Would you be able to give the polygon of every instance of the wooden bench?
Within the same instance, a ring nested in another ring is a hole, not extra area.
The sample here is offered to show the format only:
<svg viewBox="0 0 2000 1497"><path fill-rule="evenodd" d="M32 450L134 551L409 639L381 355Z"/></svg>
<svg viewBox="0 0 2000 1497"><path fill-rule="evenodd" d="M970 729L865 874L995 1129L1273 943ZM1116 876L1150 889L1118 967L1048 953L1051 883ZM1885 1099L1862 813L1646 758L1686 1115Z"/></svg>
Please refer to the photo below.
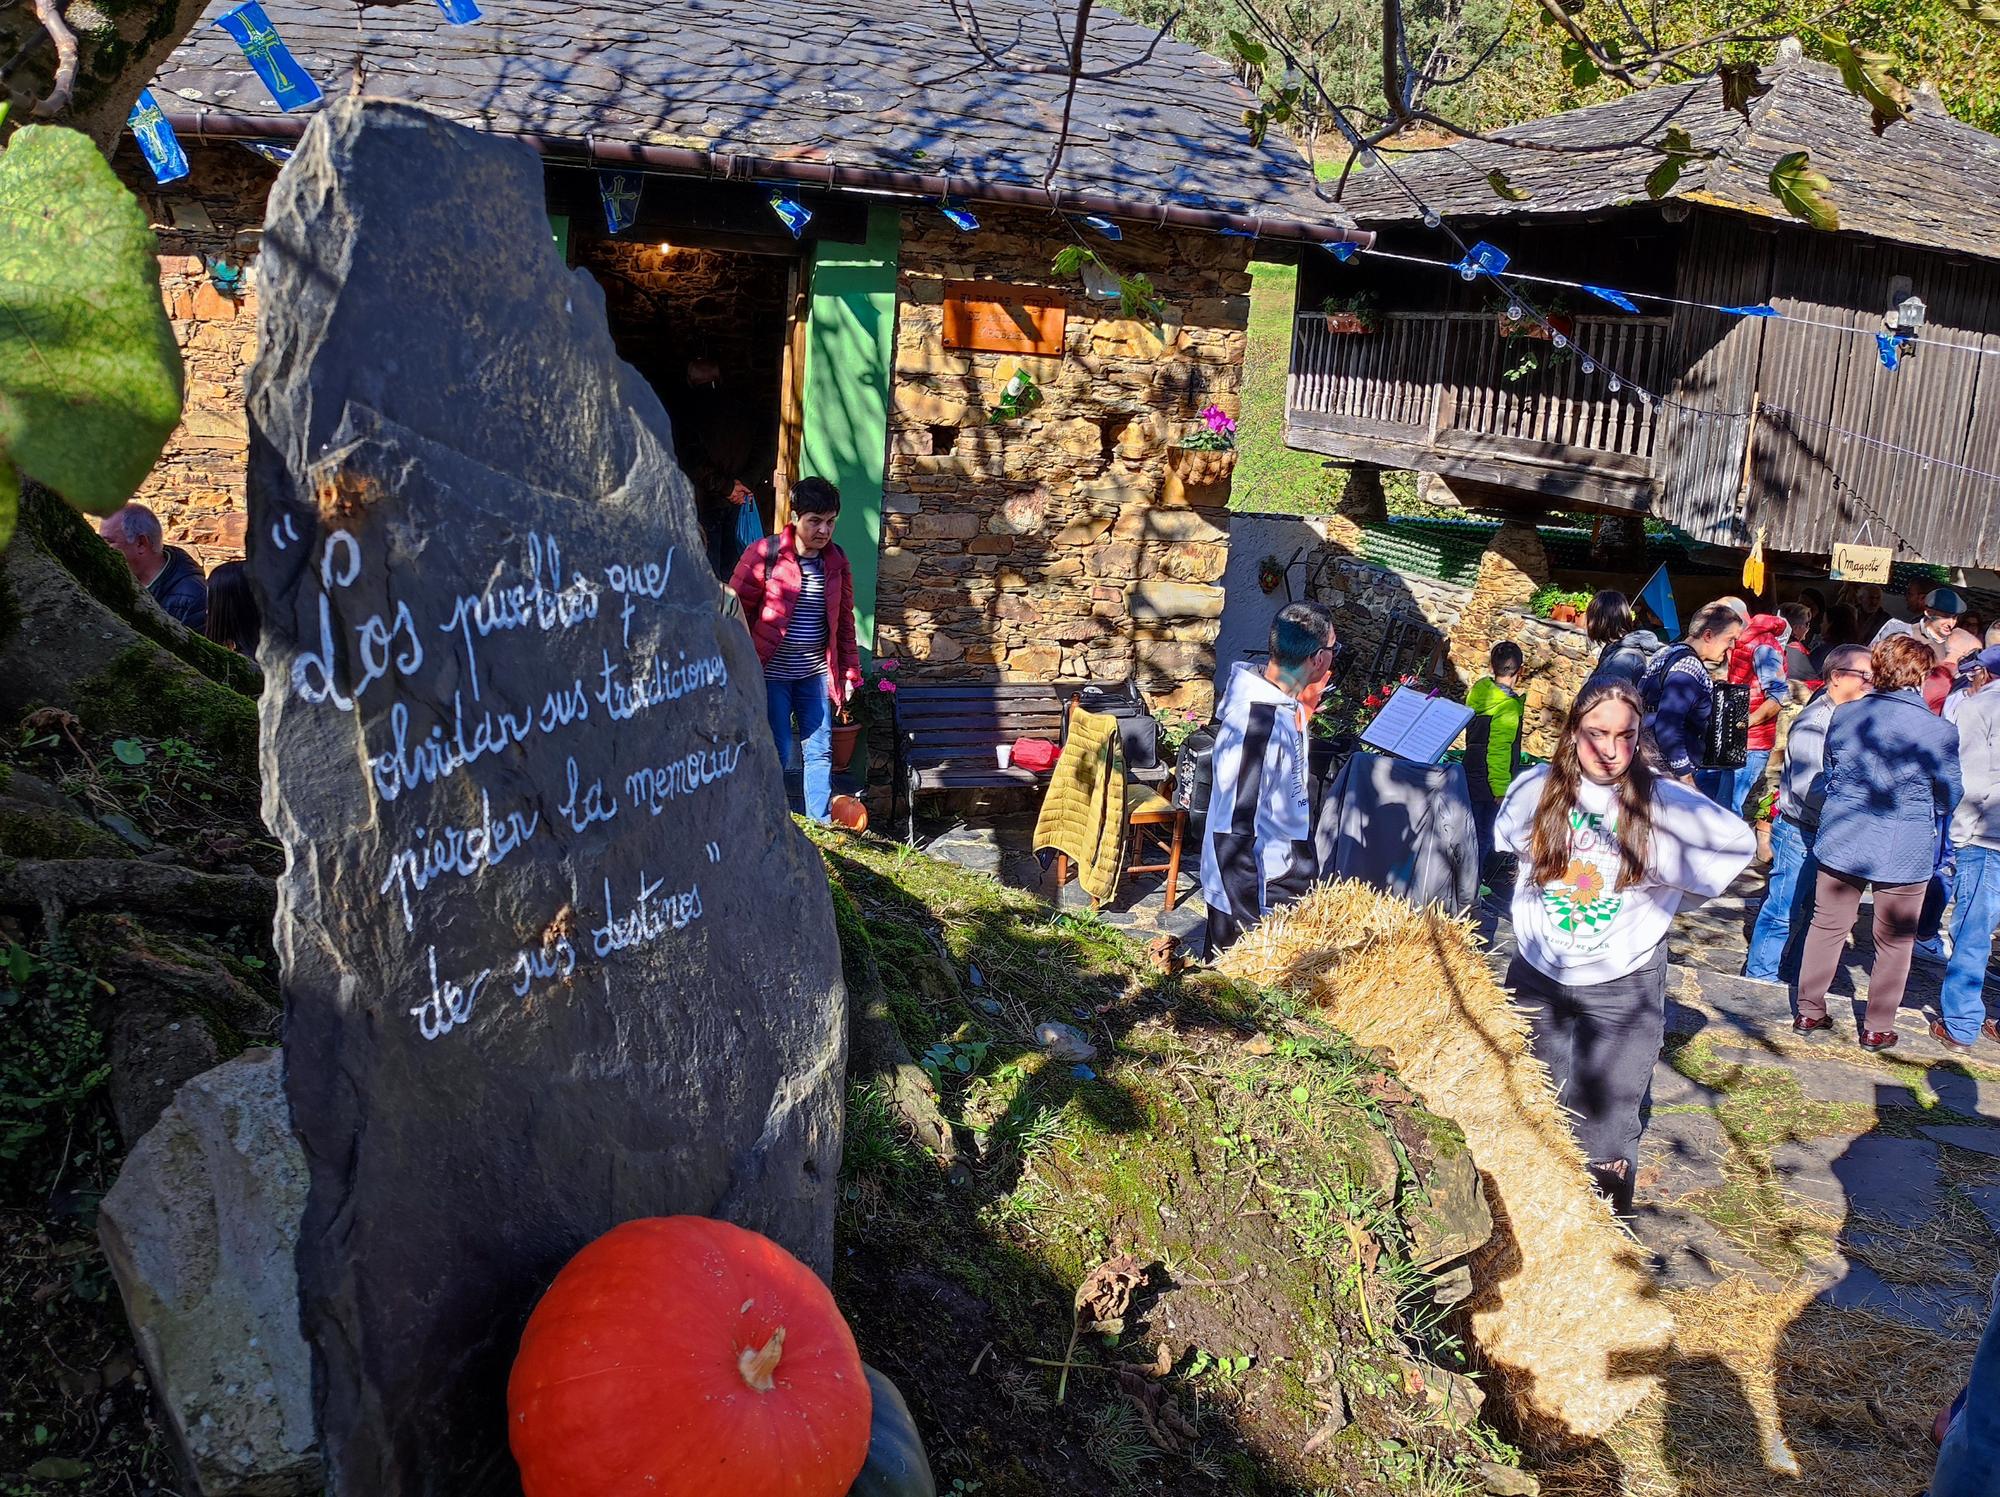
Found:
<svg viewBox="0 0 2000 1497"><path fill-rule="evenodd" d="M914 845L917 796L926 792L968 789L1035 788L1046 785L1049 776L1016 766L999 767L995 748L1028 736L1059 744L1068 698L1078 688L1042 683L969 682L902 685L893 697L895 766L892 772L891 824L906 797L908 807L907 840ZM1134 778L1151 784L1165 780L1168 771L1159 768L1134 774Z"/></svg>

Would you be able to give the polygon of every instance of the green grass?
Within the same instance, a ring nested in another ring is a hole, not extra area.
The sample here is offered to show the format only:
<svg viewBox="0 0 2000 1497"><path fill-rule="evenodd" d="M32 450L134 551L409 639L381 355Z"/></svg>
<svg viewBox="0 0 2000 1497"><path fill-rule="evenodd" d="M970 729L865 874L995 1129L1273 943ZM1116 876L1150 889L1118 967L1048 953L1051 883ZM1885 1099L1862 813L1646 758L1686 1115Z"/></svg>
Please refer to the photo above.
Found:
<svg viewBox="0 0 2000 1497"><path fill-rule="evenodd" d="M1250 266L1252 289L1238 434L1239 456L1232 489L1232 509L1271 513L1306 514L1331 512L1344 485L1345 474L1328 470L1322 455L1290 450L1284 445L1284 423L1292 322L1299 270L1295 265L1256 262Z"/></svg>
<svg viewBox="0 0 2000 1497"><path fill-rule="evenodd" d="M1330 467L1324 455L1288 449L1283 438L1293 318L1297 303L1298 265L1260 262L1251 264L1252 289L1238 434L1239 457L1232 487L1231 508L1238 511L1289 514L1321 514L1333 512L1345 488L1346 470ZM1459 518L1461 512L1425 505L1417 500L1414 474L1396 471L1383 474L1387 503L1391 514Z"/></svg>

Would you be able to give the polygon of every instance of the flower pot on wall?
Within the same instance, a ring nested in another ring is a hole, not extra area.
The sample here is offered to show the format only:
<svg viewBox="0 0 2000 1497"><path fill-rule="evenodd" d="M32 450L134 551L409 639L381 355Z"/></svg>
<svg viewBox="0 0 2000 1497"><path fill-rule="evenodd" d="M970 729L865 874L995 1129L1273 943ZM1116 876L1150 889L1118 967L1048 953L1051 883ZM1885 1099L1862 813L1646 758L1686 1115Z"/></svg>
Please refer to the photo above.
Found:
<svg viewBox="0 0 2000 1497"><path fill-rule="evenodd" d="M1550 341L1554 334L1560 333L1567 339L1574 339L1574 321L1568 314L1552 313L1547 315L1547 326L1529 317L1515 319L1508 317L1503 311L1498 320L1499 335L1503 338L1522 338L1534 341Z"/></svg>
<svg viewBox="0 0 2000 1497"><path fill-rule="evenodd" d="M1327 332L1337 335L1361 335L1373 332L1374 328L1370 323L1358 314L1350 312L1324 314L1324 320Z"/></svg>
<svg viewBox="0 0 2000 1497"><path fill-rule="evenodd" d="M845 772L852 761L858 739L864 727L858 722L850 723L835 723L831 730L831 767L837 772Z"/></svg>
<svg viewBox="0 0 2000 1497"><path fill-rule="evenodd" d="M1174 447L1169 454L1169 467L1186 487L1208 487L1226 482L1233 471L1238 453L1233 449L1208 450Z"/></svg>

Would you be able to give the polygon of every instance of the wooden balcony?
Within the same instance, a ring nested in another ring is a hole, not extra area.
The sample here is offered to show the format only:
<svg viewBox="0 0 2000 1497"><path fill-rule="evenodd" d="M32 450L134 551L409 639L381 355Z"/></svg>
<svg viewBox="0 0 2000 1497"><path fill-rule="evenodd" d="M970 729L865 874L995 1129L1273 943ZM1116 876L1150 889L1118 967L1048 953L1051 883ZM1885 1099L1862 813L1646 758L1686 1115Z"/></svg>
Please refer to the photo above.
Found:
<svg viewBox="0 0 2000 1497"><path fill-rule="evenodd" d="M1370 333L1333 333L1322 314L1297 315L1288 388L1287 441L1291 447L1555 497L1643 509L1651 503L1659 412L1626 391L1611 392L1603 369L1616 369L1626 383L1657 392L1669 385L1667 319L1635 316L1576 317L1567 351L1545 342L1503 338L1493 313L1391 313ZM1506 378L1532 350L1538 367ZM1600 368L1584 374L1585 358Z"/></svg>

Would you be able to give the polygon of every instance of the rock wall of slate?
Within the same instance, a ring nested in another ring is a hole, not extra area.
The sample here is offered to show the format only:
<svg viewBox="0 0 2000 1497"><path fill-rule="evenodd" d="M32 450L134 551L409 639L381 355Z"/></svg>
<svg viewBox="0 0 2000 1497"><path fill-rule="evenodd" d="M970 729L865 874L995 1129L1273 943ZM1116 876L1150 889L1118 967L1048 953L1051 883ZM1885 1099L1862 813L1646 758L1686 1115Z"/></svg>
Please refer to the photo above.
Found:
<svg viewBox="0 0 2000 1497"><path fill-rule="evenodd" d="M244 409L244 380L256 353L256 266L266 202L276 168L240 147L186 144L191 175L164 187L155 183L128 135L113 160L124 182L139 193L158 236L162 294L184 362L187 383L183 419L137 497L159 515L168 540L189 550L206 570L244 553L244 483L248 438ZM245 271L242 294L231 298L218 290L207 268L215 259Z"/></svg>
<svg viewBox="0 0 2000 1497"><path fill-rule="evenodd" d="M1082 231L1110 266L1148 276L1168 311L1160 328L1121 315L1117 300L1090 299L1076 278L1055 278L1050 260L1068 241L1060 221L1043 212L981 208L979 232L964 235L930 209L904 216L894 387L877 607L879 653L903 659L907 678L994 676L1026 680L1137 680L1154 706L1209 707L1227 551L1229 484L1189 488L1170 469L1170 447L1198 427L1198 412L1211 403L1237 415L1249 309L1248 240L1129 226L1117 245ZM947 281L988 280L1059 290L1068 302L1062 357L1026 357L945 348L942 317ZM1044 402L1020 420L995 420L989 414L1015 369L1025 369L1043 392Z"/></svg>

